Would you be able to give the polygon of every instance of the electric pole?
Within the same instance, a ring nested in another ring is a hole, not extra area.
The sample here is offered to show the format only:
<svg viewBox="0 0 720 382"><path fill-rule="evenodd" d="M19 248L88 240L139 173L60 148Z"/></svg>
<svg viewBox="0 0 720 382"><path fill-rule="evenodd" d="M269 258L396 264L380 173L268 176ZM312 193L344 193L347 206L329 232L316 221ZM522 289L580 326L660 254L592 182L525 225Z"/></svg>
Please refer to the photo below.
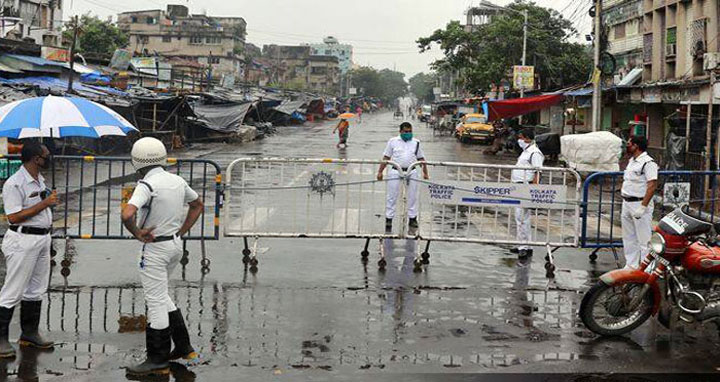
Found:
<svg viewBox="0 0 720 382"><path fill-rule="evenodd" d="M595 76L596 71L600 71L601 39L602 41L602 21L601 17L602 7L602 0L595 0L594 33L594 64L593 79L595 80L593 84L592 123L592 131L596 131L600 130L602 121L601 106L602 108L602 73L600 72L598 76Z"/></svg>
<svg viewBox="0 0 720 382"><path fill-rule="evenodd" d="M70 73L68 83L68 90L67 88L68 93L72 93L73 82L74 76L74 62L75 48L78 35L79 25L79 19L76 14L73 21L73 37L69 52L70 56Z"/></svg>

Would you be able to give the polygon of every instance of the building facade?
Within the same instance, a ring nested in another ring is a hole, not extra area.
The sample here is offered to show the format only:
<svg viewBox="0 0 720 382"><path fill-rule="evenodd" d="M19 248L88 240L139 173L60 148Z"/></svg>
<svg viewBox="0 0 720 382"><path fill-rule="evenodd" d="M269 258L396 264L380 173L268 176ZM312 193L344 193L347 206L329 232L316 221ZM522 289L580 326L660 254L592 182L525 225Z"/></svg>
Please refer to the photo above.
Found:
<svg viewBox="0 0 720 382"><path fill-rule="evenodd" d="M166 10L154 10L125 12L118 15L118 27L128 34L129 40L128 48L140 55L156 55L188 59L210 66L214 77L231 76L242 78L244 69L244 59L243 54L246 31L246 21L240 17L215 17L189 14L188 8L181 5L168 5Z"/></svg>
<svg viewBox="0 0 720 382"><path fill-rule="evenodd" d="M353 46L348 44L340 44L337 38L330 36L324 38L322 44L310 44L311 50L311 54L315 56L332 56L337 58L341 75L345 75L351 70L353 62Z"/></svg>
<svg viewBox="0 0 720 382"><path fill-rule="evenodd" d="M312 49L309 45L293 46L273 45L263 45L263 57L271 66L270 84L286 88L310 91L332 95L337 95L340 90L340 70L338 58L331 56L318 56L312 54Z"/></svg>
<svg viewBox="0 0 720 382"><path fill-rule="evenodd" d="M36 44L46 46L59 47L62 41L63 11L65 5L63 0L12 0L3 2L2 16L0 16L0 36L17 39L31 38Z"/></svg>

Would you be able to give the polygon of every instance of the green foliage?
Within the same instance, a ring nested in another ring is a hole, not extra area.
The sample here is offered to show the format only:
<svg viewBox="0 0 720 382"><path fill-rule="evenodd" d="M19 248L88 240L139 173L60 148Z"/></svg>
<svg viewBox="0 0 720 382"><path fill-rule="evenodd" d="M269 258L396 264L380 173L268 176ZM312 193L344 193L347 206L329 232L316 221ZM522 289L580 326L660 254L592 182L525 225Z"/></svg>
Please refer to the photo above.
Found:
<svg viewBox="0 0 720 382"><path fill-rule="evenodd" d="M97 16L92 16L88 13L79 18L80 30L75 49L77 53L85 54L89 53L110 57L116 49L125 47L128 42L128 36L115 25L109 22L102 20ZM74 22L70 22L65 25L63 33L63 39L69 46L73 38L73 28Z"/></svg>
<svg viewBox="0 0 720 382"><path fill-rule="evenodd" d="M404 79L404 74L389 69L385 69L378 71L371 67L361 67L350 72L351 80L354 87L361 89L363 95L376 97L381 99L385 102L390 102L406 94L408 85Z"/></svg>
<svg viewBox="0 0 720 382"><path fill-rule="evenodd" d="M506 6L517 12L505 11L492 18L490 23L478 26L472 31L468 31L457 21L450 22L445 29L437 30L431 35L417 40L421 52L427 51L433 44L437 44L443 52L445 57L433 63L432 67L439 71L446 69L459 70L466 88L473 92L483 92L504 79L512 82L512 66L521 64L523 41L523 15L518 12L528 10L527 65L534 65L542 89L555 89L586 82L592 69L592 60L585 46L568 41L571 37L577 34L571 22L554 10L537 6L533 2L519 1Z"/></svg>
<svg viewBox="0 0 720 382"><path fill-rule="evenodd" d="M423 73L418 73L409 79L410 91L421 101L426 102L430 102L434 99L433 88L437 78L434 73L427 74Z"/></svg>

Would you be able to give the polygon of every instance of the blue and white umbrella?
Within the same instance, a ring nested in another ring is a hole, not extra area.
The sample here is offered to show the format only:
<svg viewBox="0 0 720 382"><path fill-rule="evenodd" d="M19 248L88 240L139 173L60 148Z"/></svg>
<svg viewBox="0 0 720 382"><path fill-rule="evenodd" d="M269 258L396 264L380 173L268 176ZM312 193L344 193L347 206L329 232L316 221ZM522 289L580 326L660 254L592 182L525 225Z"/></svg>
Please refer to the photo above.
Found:
<svg viewBox="0 0 720 382"><path fill-rule="evenodd" d="M110 135L124 136L133 131L138 131L133 125L120 115L106 106L79 97L66 97L46 96L19 100L0 107L0 137L6 137L18 139L40 137L60 138L65 137L82 137L97 138Z"/></svg>

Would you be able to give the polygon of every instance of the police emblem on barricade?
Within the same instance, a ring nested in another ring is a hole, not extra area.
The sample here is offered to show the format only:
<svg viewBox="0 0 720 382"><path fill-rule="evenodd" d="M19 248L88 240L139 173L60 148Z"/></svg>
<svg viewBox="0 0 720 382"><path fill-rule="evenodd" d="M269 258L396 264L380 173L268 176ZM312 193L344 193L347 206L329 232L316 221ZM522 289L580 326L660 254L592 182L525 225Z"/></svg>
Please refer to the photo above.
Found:
<svg viewBox="0 0 720 382"><path fill-rule="evenodd" d="M323 171L313 174L309 182L311 190L322 195L326 193L331 193L334 195L335 182L331 174Z"/></svg>

